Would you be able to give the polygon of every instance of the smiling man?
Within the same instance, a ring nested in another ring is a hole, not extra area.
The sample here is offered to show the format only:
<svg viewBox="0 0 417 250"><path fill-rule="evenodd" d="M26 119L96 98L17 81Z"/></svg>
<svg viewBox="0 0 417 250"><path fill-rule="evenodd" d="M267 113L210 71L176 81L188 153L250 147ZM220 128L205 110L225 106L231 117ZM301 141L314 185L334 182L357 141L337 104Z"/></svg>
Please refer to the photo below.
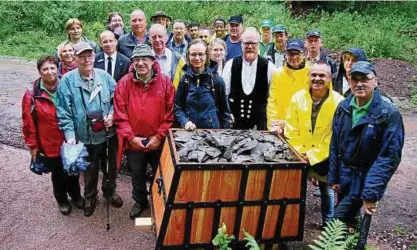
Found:
<svg viewBox="0 0 417 250"><path fill-rule="evenodd" d="M224 41L226 42L227 48L226 61L232 58L242 55L241 45L242 45L243 20L242 16L231 16L229 20L229 34L224 37Z"/></svg>
<svg viewBox="0 0 417 250"><path fill-rule="evenodd" d="M338 104L343 100L343 97L336 92L332 90L332 78L330 66L324 61L318 61L311 65L309 75L310 89L302 89L293 95L288 106L286 117L286 123L284 131L285 136L290 144L308 161L311 167L309 171L309 176L314 185L318 185L321 192L321 203L322 225L329 221L333 218L334 204L334 193L327 184L327 176L329 164L328 160L330 140L332 132L332 124L333 116Z"/></svg>
<svg viewBox="0 0 417 250"><path fill-rule="evenodd" d="M174 119L173 109L174 103L175 90L168 77L162 73L158 63L152 50L148 45L139 45L134 50L131 58L133 65L132 70L119 81L115 93L115 121L119 138L119 151L118 158L120 163L123 152L121 151L126 151L127 161L131 171L132 181L132 197L135 202L129 215L131 219L138 218L148 206L149 203L147 198L148 192L146 188L146 169L148 164L152 165L154 175L161 153L162 143Z"/></svg>
<svg viewBox="0 0 417 250"><path fill-rule="evenodd" d="M94 66L96 68L102 69L109 73L113 78L117 82L127 73L130 65L130 61L127 57L120 53L116 52L117 41L115 36L113 32L109 31L105 31L100 34L100 45L103 51L97 55L95 59Z"/></svg>
<svg viewBox="0 0 417 250"><path fill-rule="evenodd" d="M309 85L309 65L306 61L306 57L304 44L302 40L297 38L293 38L287 41L286 50L285 49L286 60L284 66L278 69L278 70L273 76L270 89L267 108L268 129L273 132L277 133L281 133L285 125L285 117L287 108L291 98L294 94L302 89L308 89Z"/></svg>
<svg viewBox="0 0 417 250"><path fill-rule="evenodd" d="M330 147L328 182L335 191L339 192L339 202L335 209L334 217L343 221L351 227L355 225L355 218L363 205L366 213L371 214L376 212L378 202L383 196L389 181L395 172L401 161L401 153L404 142L404 128L401 114L393 104L384 100L381 96L380 92L377 88L377 78L375 68L370 62L359 61L354 63L350 72L351 76L350 87L352 92L338 107L335 114L332 128L333 132Z"/></svg>
<svg viewBox="0 0 417 250"><path fill-rule="evenodd" d="M130 22L132 31L120 37L118 41L118 51L127 57L130 57L134 48L139 44L149 44L149 36L147 30L147 23L145 13L141 10L134 10L131 14L130 18Z"/></svg>
<svg viewBox="0 0 417 250"><path fill-rule="evenodd" d="M241 50L243 54L228 61L225 65L224 70L222 75L225 82L226 92L228 98L231 111L234 118L234 128L239 129L252 129L256 126L260 130L266 130L266 109L269 87L273 73L275 72L275 66L268 60L258 55L259 41L259 34L255 27L248 27L242 35L242 41Z"/></svg>
<svg viewBox="0 0 417 250"><path fill-rule="evenodd" d="M165 46L167 39L167 33L166 29L163 25L159 24L153 24L149 30L152 49L154 53L156 61L159 63L162 73L168 76L173 83L176 88L178 85L183 66L185 63L184 58L178 53L170 49Z"/></svg>
<svg viewBox="0 0 417 250"><path fill-rule="evenodd" d="M101 69L93 68L95 53L90 45L85 42L81 42L74 46L75 56L78 68L65 74L60 83L57 90L57 115L60 128L64 132L66 140L68 144L84 143L88 152L88 161L90 164L84 174L84 195L86 201L84 211L84 216L91 216L94 212L96 207L98 190L97 189L99 170L105 164L100 164L100 161L109 161L109 170L102 169L104 176L102 184L103 195L110 203L113 207L120 207L124 204L121 199L116 193L116 161L117 139L115 128L113 125L113 96L116 83L108 73ZM108 156L106 150L107 147L106 138L109 138Z"/></svg>

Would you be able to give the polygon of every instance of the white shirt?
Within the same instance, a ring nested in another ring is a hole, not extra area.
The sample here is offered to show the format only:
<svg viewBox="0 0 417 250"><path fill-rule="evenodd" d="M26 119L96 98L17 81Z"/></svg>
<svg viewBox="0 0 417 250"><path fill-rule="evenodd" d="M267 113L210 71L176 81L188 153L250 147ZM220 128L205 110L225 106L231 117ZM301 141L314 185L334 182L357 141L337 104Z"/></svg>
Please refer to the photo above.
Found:
<svg viewBox="0 0 417 250"><path fill-rule="evenodd" d="M343 79L343 83L342 92L344 95L350 88L349 83L346 77L344 75Z"/></svg>
<svg viewBox="0 0 417 250"><path fill-rule="evenodd" d="M172 57L172 52L169 48L165 48L164 53L162 56L155 55L155 57L159 64L163 73L170 78L171 78L171 69Z"/></svg>
<svg viewBox="0 0 417 250"><path fill-rule="evenodd" d="M243 59L242 68L242 86L243 90L246 95L250 95L254 88L256 79L257 69L258 58L250 64ZM233 62L233 58L226 63L224 67L222 76L225 83L226 95L229 95L231 90L231 70ZM268 85L270 85L273 73L277 70L275 66L272 62L268 60L268 71L267 73Z"/></svg>
<svg viewBox="0 0 417 250"><path fill-rule="evenodd" d="M104 64L105 68L104 70L107 72L108 62L108 58L111 57L112 59L112 75L110 76L114 77L115 68L116 62L117 52L114 52L113 55L110 56L105 53L103 53L105 58Z"/></svg>

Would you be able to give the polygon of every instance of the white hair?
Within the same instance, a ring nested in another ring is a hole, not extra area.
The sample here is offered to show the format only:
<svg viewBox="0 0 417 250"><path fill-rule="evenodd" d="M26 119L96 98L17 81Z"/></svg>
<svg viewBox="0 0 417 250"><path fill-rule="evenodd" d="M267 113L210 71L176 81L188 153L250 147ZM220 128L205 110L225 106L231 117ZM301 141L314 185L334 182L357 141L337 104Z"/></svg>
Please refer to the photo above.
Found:
<svg viewBox="0 0 417 250"><path fill-rule="evenodd" d="M259 41L260 35L260 34L257 29L258 28L252 27L246 27L244 31L242 36L242 40L245 40L246 37L252 35L256 36L258 39Z"/></svg>
<svg viewBox="0 0 417 250"><path fill-rule="evenodd" d="M142 14L145 18L146 20L146 16L143 10L137 9L135 10L131 13L130 18L132 18L132 16Z"/></svg>
<svg viewBox="0 0 417 250"><path fill-rule="evenodd" d="M167 37L167 30L165 26L161 24L152 24L149 30L149 33L151 33L155 30L162 30L164 34L165 37Z"/></svg>

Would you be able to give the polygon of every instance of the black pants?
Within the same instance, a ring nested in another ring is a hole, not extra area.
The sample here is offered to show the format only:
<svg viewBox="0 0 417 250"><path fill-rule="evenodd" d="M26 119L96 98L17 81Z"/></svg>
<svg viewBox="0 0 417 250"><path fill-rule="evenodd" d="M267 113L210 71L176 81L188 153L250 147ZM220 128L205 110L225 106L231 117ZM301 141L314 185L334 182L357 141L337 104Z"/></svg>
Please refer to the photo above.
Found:
<svg viewBox="0 0 417 250"><path fill-rule="evenodd" d="M68 202L68 195L74 200L80 197L80 192L79 175L72 175L70 176L65 173L63 169L63 165L62 161L61 156L56 157L45 157L44 162L47 167L51 173L51 178L53 186L54 197L58 203L64 203Z"/></svg>
<svg viewBox="0 0 417 250"><path fill-rule="evenodd" d="M161 150L154 151L147 152L137 151L130 151L126 152L128 165L131 172L132 182L132 197L135 202L140 204L143 206L147 205L148 203L147 197L148 193L146 186L146 181L147 179L146 174L147 164L149 163L152 168L152 175L154 176L158 165L161 154Z"/></svg>
<svg viewBox="0 0 417 250"><path fill-rule="evenodd" d="M85 183L84 195L87 200L91 200L96 198L98 192L97 187L100 167L103 173L102 188L103 194L106 198L114 194L116 189L116 181L117 173L116 175L117 166L116 168L117 145L118 143L116 134L114 136L109 139L109 143L108 156L106 155L107 143L106 141L100 144L92 145L86 145L87 150L89 155L88 160L90 164L84 174L84 185ZM110 161L109 162L109 169L107 173L106 169L107 164L106 160Z"/></svg>

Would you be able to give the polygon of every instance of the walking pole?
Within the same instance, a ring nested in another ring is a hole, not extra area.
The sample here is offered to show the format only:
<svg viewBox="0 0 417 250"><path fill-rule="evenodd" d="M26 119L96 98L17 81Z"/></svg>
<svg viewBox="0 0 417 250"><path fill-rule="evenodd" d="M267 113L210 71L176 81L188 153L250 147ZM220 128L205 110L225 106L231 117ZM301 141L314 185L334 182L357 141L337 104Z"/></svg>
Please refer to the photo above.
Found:
<svg viewBox="0 0 417 250"><path fill-rule="evenodd" d="M109 136L108 128L106 128L106 179L105 181L106 183L107 188L109 184L108 172L109 173ZM106 214L107 218L106 229L108 232L110 228L109 209L109 197L107 197Z"/></svg>
<svg viewBox="0 0 417 250"><path fill-rule="evenodd" d="M361 222L360 230L360 234L355 250L364 250L366 244L369 231L372 217L372 215L365 213L365 214Z"/></svg>

